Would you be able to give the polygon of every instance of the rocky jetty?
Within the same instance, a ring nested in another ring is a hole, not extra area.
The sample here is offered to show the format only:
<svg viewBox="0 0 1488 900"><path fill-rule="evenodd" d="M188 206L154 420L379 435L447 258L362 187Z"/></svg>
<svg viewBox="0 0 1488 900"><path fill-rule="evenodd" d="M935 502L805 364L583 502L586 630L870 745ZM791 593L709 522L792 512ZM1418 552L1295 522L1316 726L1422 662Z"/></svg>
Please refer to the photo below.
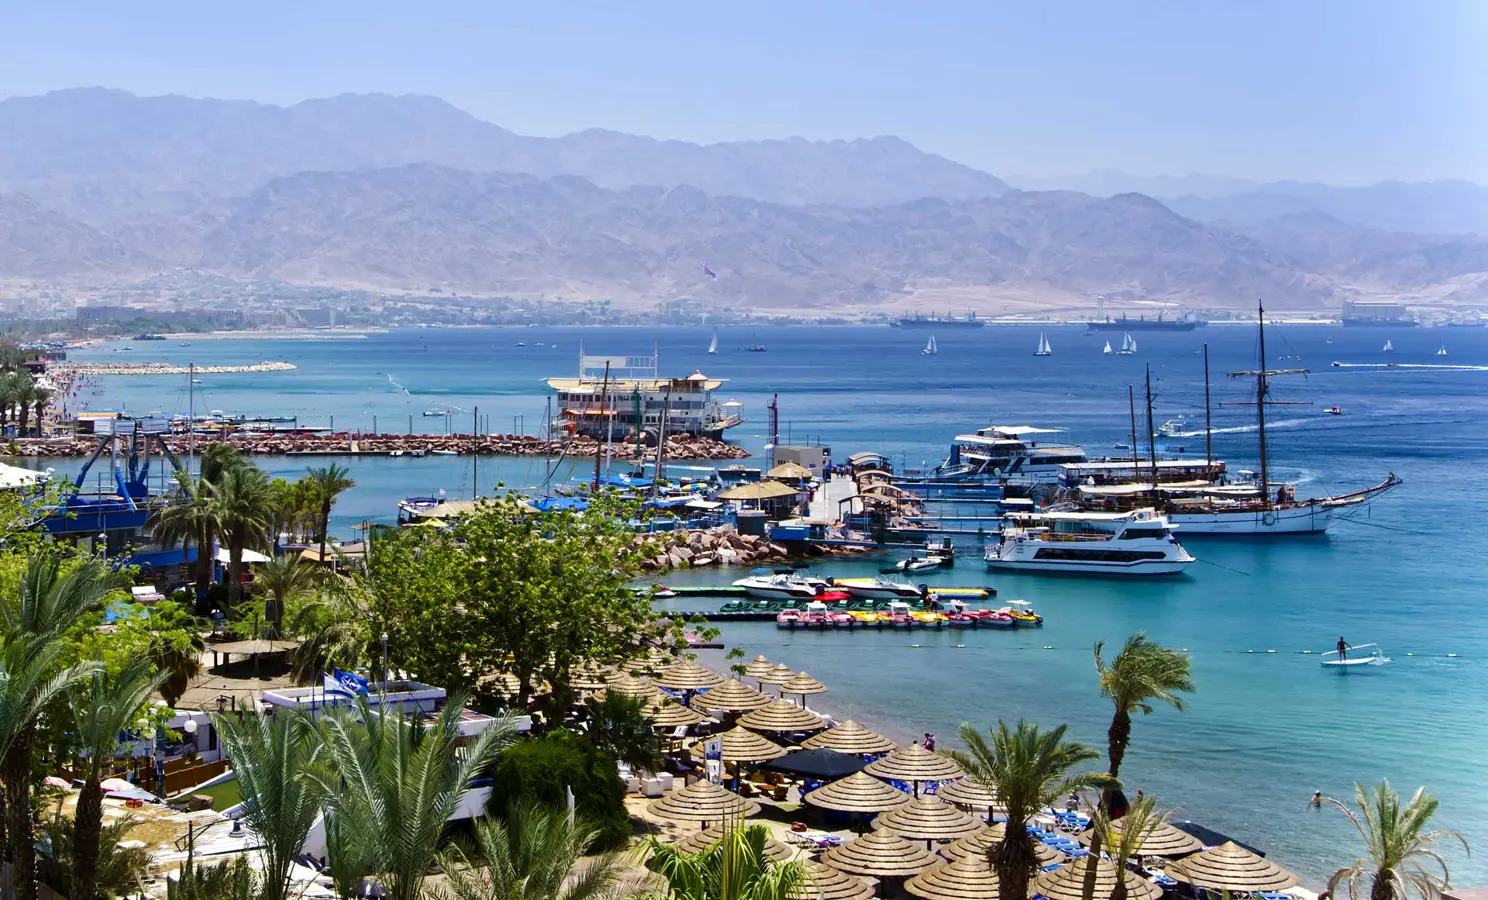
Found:
<svg viewBox="0 0 1488 900"><path fill-rule="evenodd" d="M59 381L66 382L78 375L109 375L132 376L204 374L251 373L291 371L297 368L293 363L280 361L263 361L248 365L226 365L189 367L162 362L116 363L92 362L79 362L53 366L49 369Z"/></svg>
<svg viewBox="0 0 1488 900"><path fill-rule="evenodd" d="M766 538L740 533L732 526L722 526L715 529L652 533L636 537L636 547L648 554L640 566L644 572L661 572L676 568L714 566L755 566L766 563L783 562L793 555L800 556L802 552L789 553L785 547ZM862 552L856 548L826 547L812 545L804 549L804 555L838 555Z"/></svg>

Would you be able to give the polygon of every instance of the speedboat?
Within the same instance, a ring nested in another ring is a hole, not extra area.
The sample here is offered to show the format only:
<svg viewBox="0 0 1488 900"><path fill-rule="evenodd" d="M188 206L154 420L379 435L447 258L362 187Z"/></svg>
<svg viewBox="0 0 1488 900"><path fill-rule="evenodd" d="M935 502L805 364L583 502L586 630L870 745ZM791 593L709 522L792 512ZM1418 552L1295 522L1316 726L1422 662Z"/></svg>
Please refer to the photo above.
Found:
<svg viewBox="0 0 1488 900"><path fill-rule="evenodd" d="M895 564L894 568L899 571L921 571L940 568L945 564L945 558L938 555L928 555L924 557L911 557Z"/></svg>
<svg viewBox="0 0 1488 900"><path fill-rule="evenodd" d="M1163 422L1157 429L1158 434L1167 437L1176 437L1183 436L1186 432L1188 428L1186 420L1182 416Z"/></svg>
<svg viewBox="0 0 1488 900"><path fill-rule="evenodd" d="M1132 576L1178 574L1196 560L1176 540L1168 520L1150 508L1123 512L1057 512L1010 514L996 544L989 545L985 559L989 568L1045 572Z"/></svg>
<svg viewBox="0 0 1488 900"><path fill-rule="evenodd" d="M1376 643L1370 643L1351 646L1350 651L1370 650L1366 655L1350 658L1341 658L1338 650L1328 651L1322 654L1321 666L1346 671L1353 668L1368 666L1379 667L1391 662L1390 658L1384 656L1382 651Z"/></svg>
<svg viewBox="0 0 1488 900"><path fill-rule="evenodd" d="M824 580L797 574L756 574L734 581L732 585L743 588L750 596L766 599L801 599L814 598L825 590L827 584Z"/></svg>
<svg viewBox="0 0 1488 900"><path fill-rule="evenodd" d="M1323 411L1327 414L1335 416L1341 416L1343 412L1340 406L1335 405L1327 408Z"/></svg>
<svg viewBox="0 0 1488 900"><path fill-rule="evenodd" d="M866 599L887 599L913 597L917 598L921 596L922 591L914 585L892 581L884 578L863 578L861 579L839 579L834 582L834 586L845 590L855 597Z"/></svg>

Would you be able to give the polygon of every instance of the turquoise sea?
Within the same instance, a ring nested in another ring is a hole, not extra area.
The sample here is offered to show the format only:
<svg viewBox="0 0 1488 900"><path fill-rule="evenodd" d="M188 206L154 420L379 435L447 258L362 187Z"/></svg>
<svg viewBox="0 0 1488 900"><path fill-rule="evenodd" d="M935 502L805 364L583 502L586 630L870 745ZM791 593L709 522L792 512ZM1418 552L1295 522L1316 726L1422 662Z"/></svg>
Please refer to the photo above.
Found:
<svg viewBox="0 0 1488 900"><path fill-rule="evenodd" d="M1123 775L1178 813L1264 848L1315 886L1358 851L1357 839L1337 811L1307 808L1312 790L1345 798L1355 782L1388 778L1404 792L1424 784L1442 796L1438 825L1460 830L1480 853L1470 860L1451 854L1457 884L1488 883L1488 756L1488 625L1482 611L1488 587L1488 333L1481 329L1354 329L1275 326L1267 331L1272 366L1310 369L1309 375L1277 380L1275 398L1315 404L1272 409L1273 476L1295 479L1302 495L1367 487L1395 471L1406 483L1325 537L1266 541L1187 541L1201 562L1174 580L1130 582L987 573L973 556L926 582L996 585L1002 599L1027 598L1047 617L1042 631L781 633L768 623L728 625L726 642L809 671L833 689L818 704L905 739L933 730L944 744L963 720L982 728L998 718L1070 723L1075 736L1102 748L1110 709L1095 691L1091 648L1098 639L1117 645L1136 628L1193 654L1198 691L1183 714L1166 708L1138 721ZM1254 329L1217 325L1191 333L1141 334L1135 357L1103 356L1101 337L1075 327L1044 328L1055 355L1033 358L1040 328L1011 327L937 333L938 356L921 356L927 333L883 328L724 329L717 357L705 355L710 329L416 329L369 335L366 340L109 343L73 353L74 359L235 363L284 358L300 367L289 373L202 376L196 409L300 416L303 423L369 430L442 430L446 422L423 411L452 408L457 429L466 431L477 406L492 430L536 432L544 413L544 376L571 374L579 353L660 353L663 371L726 377L722 395L742 400L749 420L730 437L760 452L770 396L778 393L783 441L827 443L837 458L872 448L911 466L940 461L952 436L991 423L1059 426L1094 455L1128 439L1127 389L1151 363L1158 421L1182 415L1203 428L1202 343L1209 342L1215 404L1244 400L1253 383L1224 376L1255 364ZM444 489L452 498L471 495L470 459L347 459L359 484L336 508L338 530L365 519L391 521L399 497ZM84 400L96 408L185 412L186 378L95 378ZM1256 465L1252 408L1215 407L1215 453L1237 468ZM1341 634L1353 643L1378 642L1395 661L1369 672L1329 673L1302 650L1327 651ZM542 460L481 460L481 491L542 481ZM817 569L843 575L874 572L885 558L818 564ZM675 584L732 580L742 572L696 571L666 576ZM293 476L310 461L269 458L265 468ZM76 472L78 460L41 463ZM1177 441L1202 455L1202 438ZM1333 360L1378 367L1332 367Z"/></svg>

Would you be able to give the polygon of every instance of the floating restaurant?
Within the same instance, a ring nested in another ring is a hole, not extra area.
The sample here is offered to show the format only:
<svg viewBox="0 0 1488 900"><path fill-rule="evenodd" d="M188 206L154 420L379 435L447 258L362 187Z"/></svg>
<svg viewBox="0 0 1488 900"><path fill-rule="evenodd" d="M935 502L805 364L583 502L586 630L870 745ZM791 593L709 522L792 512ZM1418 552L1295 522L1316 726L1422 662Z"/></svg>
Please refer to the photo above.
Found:
<svg viewBox="0 0 1488 900"><path fill-rule="evenodd" d="M698 371L684 377L664 377L659 374L659 356L606 356L584 355L581 351L577 378L548 378L546 384L555 392L559 413L551 422L556 433L586 435L600 440L645 438L653 444L658 436L684 434L720 438L723 432L744 422L739 401L718 402L712 394L724 384L724 379L712 378Z"/></svg>

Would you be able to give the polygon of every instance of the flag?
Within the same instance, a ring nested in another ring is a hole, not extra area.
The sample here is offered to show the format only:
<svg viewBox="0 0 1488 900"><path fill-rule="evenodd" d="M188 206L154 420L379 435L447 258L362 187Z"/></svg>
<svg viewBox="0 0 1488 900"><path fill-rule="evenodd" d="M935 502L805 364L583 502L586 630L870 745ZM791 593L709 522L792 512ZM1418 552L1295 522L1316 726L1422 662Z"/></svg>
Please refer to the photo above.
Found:
<svg viewBox="0 0 1488 900"><path fill-rule="evenodd" d="M715 738L708 741L705 745L705 770L709 781L714 784L719 784L722 777L722 763L721 754L722 746L721 739Z"/></svg>
<svg viewBox="0 0 1488 900"><path fill-rule="evenodd" d="M708 266L704 265L702 268L705 276L712 279L716 279L717 276L715 271L711 270Z"/></svg>
<svg viewBox="0 0 1488 900"><path fill-rule="evenodd" d="M323 684L326 695L336 694L350 698L359 695L368 696L367 680L360 676L335 668L332 673L325 673Z"/></svg>

